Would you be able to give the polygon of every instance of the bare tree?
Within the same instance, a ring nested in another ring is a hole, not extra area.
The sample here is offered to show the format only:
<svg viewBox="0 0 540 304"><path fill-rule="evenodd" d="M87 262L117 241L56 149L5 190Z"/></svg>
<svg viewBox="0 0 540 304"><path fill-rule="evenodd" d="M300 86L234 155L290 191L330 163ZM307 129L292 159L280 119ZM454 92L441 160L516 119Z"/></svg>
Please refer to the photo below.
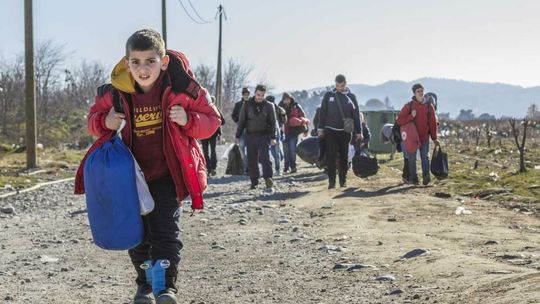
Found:
<svg viewBox="0 0 540 304"><path fill-rule="evenodd" d="M67 55L64 50L64 45L58 45L53 42L53 40L48 40L38 45L36 52L35 65L36 69L35 71L38 113L39 113L38 118L43 121L47 121L49 112L52 91L60 86L61 82L60 69L61 65L65 62Z"/></svg>
<svg viewBox="0 0 540 304"><path fill-rule="evenodd" d="M210 66L203 64L199 64L199 65L195 67L194 71L197 81L210 92L211 96L216 94L216 72L214 68Z"/></svg>
<svg viewBox="0 0 540 304"><path fill-rule="evenodd" d="M518 138L520 134L519 130L516 126L516 119L513 118L509 120L509 121L515 141L515 143L518 149L520 156L520 166L519 171L520 173L525 172L526 172L525 161L525 155L524 157L525 149L525 145L527 134L527 130L529 122L528 119L525 119L522 124L523 124L523 134L520 145L519 140Z"/></svg>
<svg viewBox="0 0 540 304"><path fill-rule="evenodd" d="M252 71L251 67L240 63L236 60L231 58L228 61L225 67L224 71L223 88L222 101L224 105L228 103L232 104L240 95L240 91L242 87L247 83L247 78Z"/></svg>
<svg viewBox="0 0 540 304"><path fill-rule="evenodd" d="M13 139L17 134L24 116L18 115L22 110L24 91L24 74L23 57L19 56L11 62L1 62L0 65L1 72L0 73L0 118L1 134L6 138Z"/></svg>

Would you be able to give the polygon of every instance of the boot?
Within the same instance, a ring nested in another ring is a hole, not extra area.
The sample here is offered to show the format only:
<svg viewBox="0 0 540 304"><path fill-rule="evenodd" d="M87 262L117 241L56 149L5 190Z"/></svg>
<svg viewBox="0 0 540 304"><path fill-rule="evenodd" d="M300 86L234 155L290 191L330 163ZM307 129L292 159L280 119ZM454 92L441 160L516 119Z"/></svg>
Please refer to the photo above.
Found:
<svg viewBox="0 0 540 304"><path fill-rule="evenodd" d="M152 269L152 275L153 279L152 284L152 288L154 295L156 298L156 304L174 304L178 303L176 298L176 294L177 290L175 286L177 275L177 271L175 267L171 267L170 261L165 259L158 259L155 263Z"/></svg>
<svg viewBox="0 0 540 304"><path fill-rule="evenodd" d="M409 174L408 162L406 158L403 158L404 162L402 177L403 182L406 183L408 182Z"/></svg>
<svg viewBox="0 0 540 304"><path fill-rule="evenodd" d="M154 297L152 293L152 286L148 284L141 284L143 285L138 285L138 287L135 295L133 299L133 303L136 304L155 304Z"/></svg>
<svg viewBox="0 0 540 304"><path fill-rule="evenodd" d="M152 265L151 261L148 260L143 263L134 263L136 270L138 275L136 280L138 287L135 295L133 301L134 304L155 304L154 298L152 294L152 270L151 272Z"/></svg>
<svg viewBox="0 0 540 304"><path fill-rule="evenodd" d="M176 294L176 290L175 290L171 288L167 288L161 292L157 297L157 301L156 304L175 304L180 303L177 301Z"/></svg>
<svg viewBox="0 0 540 304"><path fill-rule="evenodd" d="M274 183L273 184L273 179L270 177L266 178L265 179L265 185L267 189L271 189L272 188Z"/></svg>
<svg viewBox="0 0 540 304"><path fill-rule="evenodd" d="M431 180L429 173L428 175L423 176L422 180L422 184L425 186L430 185L428 184L432 181Z"/></svg>

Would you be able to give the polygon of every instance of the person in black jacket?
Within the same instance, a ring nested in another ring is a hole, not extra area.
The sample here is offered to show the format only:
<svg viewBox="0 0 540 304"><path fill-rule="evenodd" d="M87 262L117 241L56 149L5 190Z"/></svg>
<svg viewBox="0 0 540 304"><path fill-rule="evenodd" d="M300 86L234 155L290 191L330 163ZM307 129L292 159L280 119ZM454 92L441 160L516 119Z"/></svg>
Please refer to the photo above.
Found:
<svg viewBox="0 0 540 304"><path fill-rule="evenodd" d="M318 129L318 137L324 137L326 144L326 158L327 172L329 180L329 189L335 188L336 184L336 159L339 152L339 177L340 187L346 187L346 179L348 167L348 146L352 135L344 130L344 118L352 118L354 122L354 126L355 140L359 141L363 140L362 130L359 115L359 108L355 95L349 91L346 85L346 78L342 75L337 75L335 79L335 89L327 92L324 96L322 101ZM341 106L343 113L341 111L338 102Z"/></svg>
<svg viewBox="0 0 540 304"><path fill-rule="evenodd" d="M206 162L208 174L210 176L215 176L216 174L217 163L216 144L219 138L222 134L221 126L220 126L213 135L209 138L201 140L202 147L204 155ZM216 108L219 112L221 120L221 125L225 125L225 121L223 116L219 108ZM215 103L215 97L211 95L212 102Z"/></svg>
<svg viewBox="0 0 540 304"><path fill-rule="evenodd" d="M240 113L236 135L236 143L238 144L243 133L246 131L248 169L251 181L251 189L256 189L260 175L258 165L259 161L262 165L266 188L270 190L273 186L272 171L272 164L270 160L269 151L270 145L276 145L276 116L274 106L265 99L266 87L262 85L257 85L255 92L255 96L249 99L243 106Z"/></svg>
<svg viewBox="0 0 540 304"><path fill-rule="evenodd" d="M250 92L249 88L245 87L243 88L242 89L242 99L239 101L235 103L231 116L232 120L238 125L240 113L243 105L249 100L250 96ZM244 171L247 175L247 156L246 149L247 151L245 132L240 138L239 146L242 157L244 164Z"/></svg>

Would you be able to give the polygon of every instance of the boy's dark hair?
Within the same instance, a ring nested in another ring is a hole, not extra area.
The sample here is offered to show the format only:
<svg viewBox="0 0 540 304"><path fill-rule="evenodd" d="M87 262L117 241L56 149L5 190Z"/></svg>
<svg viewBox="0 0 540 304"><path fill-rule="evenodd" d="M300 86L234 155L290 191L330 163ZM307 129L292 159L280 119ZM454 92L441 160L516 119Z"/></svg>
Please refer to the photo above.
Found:
<svg viewBox="0 0 540 304"><path fill-rule="evenodd" d="M340 74L335 77L335 82L338 83L342 83L346 82L346 77L344 75Z"/></svg>
<svg viewBox="0 0 540 304"><path fill-rule="evenodd" d="M140 51L155 50L161 58L165 56L165 45L164 41L161 36L158 32L152 29L142 29L137 31L129 37L126 43L126 57L130 57L129 56L130 51Z"/></svg>
<svg viewBox="0 0 540 304"><path fill-rule="evenodd" d="M267 92L266 91L266 87L267 86L263 85L260 84L256 86L255 91Z"/></svg>
<svg viewBox="0 0 540 304"><path fill-rule="evenodd" d="M266 100L269 102L274 103L275 101L275 97L271 95L267 95L269 96L266 96Z"/></svg>
<svg viewBox="0 0 540 304"><path fill-rule="evenodd" d="M413 93L416 93L416 90L421 88L424 89L424 87L419 83L417 83L413 85L412 89Z"/></svg>

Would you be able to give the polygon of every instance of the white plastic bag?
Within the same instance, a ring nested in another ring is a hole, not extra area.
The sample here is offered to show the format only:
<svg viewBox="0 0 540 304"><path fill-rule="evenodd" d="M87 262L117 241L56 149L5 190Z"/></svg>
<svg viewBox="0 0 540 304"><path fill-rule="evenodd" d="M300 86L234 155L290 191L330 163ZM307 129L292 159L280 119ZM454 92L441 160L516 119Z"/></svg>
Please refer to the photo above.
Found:
<svg viewBox="0 0 540 304"><path fill-rule="evenodd" d="M235 144L231 144L224 152L221 157L221 159L226 160L228 160L228 155L230 151L231 151Z"/></svg>
<svg viewBox="0 0 540 304"><path fill-rule="evenodd" d="M146 215L150 213L155 208L155 203L150 193L148 185L146 182L143 172L135 158L132 153L135 171L136 184L139 200L140 207L140 211L141 215ZM116 131L121 139L121 131L125 125L125 120L122 120L121 127Z"/></svg>

